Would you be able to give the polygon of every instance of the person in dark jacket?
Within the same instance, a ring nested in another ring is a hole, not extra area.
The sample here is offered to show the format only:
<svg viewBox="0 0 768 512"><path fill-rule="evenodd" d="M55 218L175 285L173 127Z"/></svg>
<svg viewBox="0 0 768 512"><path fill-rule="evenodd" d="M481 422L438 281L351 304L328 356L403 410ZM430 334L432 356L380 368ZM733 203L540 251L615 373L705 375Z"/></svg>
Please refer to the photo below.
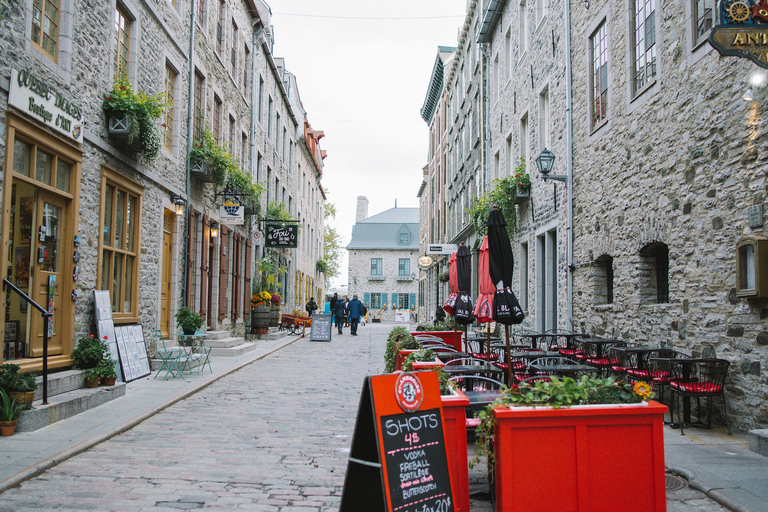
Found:
<svg viewBox="0 0 768 512"><path fill-rule="evenodd" d="M338 330L338 334L343 334L342 329L344 326L346 313L345 302L340 299L336 301L335 306L334 313L336 322L336 326Z"/></svg>
<svg viewBox="0 0 768 512"><path fill-rule="evenodd" d="M332 316L331 321L333 324L333 320L335 316L335 307L336 303L338 300L338 294L336 291L333 296L330 300L330 311Z"/></svg>
<svg viewBox="0 0 768 512"><path fill-rule="evenodd" d="M314 297L311 297L309 302L307 303L305 308L307 312L309 317L311 317L312 316L314 311L318 309L317 303L315 302Z"/></svg>
<svg viewBox="0 0 768 512"><path fill-rule="evenodd" d="M351 327L351 335L357 336L357 329L360 318L364 313L364 308L363 304L359 301L357 295L353 295L353 299L348 303L347 307L347 311L349 316Z"/></svg>

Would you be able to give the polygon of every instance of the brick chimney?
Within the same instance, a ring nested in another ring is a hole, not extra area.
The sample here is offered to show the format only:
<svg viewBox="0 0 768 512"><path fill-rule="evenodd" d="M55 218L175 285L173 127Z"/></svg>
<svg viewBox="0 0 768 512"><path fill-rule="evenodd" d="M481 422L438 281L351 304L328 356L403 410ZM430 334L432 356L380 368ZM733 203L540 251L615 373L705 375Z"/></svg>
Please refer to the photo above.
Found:
<svg viewBox="0 0 768 512"><path fill-rule="evenodd" d="M358 222L368 217L368 204L369 202L366 196L357 196L357 204L356 217L355 222Z"/></svg>

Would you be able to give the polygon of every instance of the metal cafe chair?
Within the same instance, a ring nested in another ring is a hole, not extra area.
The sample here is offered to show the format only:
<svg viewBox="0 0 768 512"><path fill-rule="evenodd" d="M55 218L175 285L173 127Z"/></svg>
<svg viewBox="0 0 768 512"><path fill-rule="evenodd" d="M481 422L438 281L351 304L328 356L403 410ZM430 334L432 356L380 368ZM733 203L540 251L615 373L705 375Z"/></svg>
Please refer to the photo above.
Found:
<svg viewBox="0 0 768 512"><path fill-rule="evenodd" d="M730 362L722 359L676 359L671 362L673 377L669 384L672 394L672 402L674 406L679 398L683 398L683 413L688 416L690 407L685 405L685 400L697 399L698 418L700 425L711 429L712 411L712 400L718 396L722 401L724 417L728 434L732 433L729 424L725 399L725 382ZM702 424L702 412L701 401L702 397L707 400L707 424ZM681 429L681 434L684 435L684 422L689 421L689 418L681 417L680 407L678 407L678 423Z"/></svg>
<svg viewBox="0 0 768 512"><path fill-rule="evenodd" d="M195 335L198 336L199 344L196 348L197 348L200 360L199 372L204 373L205 366L207 365L211 373L213 373L212 368L210 361L210 356L212 349L212 347L205 344L205 330L200 330L195 332Z"/></svg>
<svg viewBox="0 0 768 512"><path fill-rule="evenodd" d="M162 363L154 377L155 379L163 370L167 370L162 380L165 380L169 374L174 377L178 376L184 379L181 369L181 359L185 352L181 347L166 348L165 342L159 329L151 329L151 339L155 353Z"/></svg>

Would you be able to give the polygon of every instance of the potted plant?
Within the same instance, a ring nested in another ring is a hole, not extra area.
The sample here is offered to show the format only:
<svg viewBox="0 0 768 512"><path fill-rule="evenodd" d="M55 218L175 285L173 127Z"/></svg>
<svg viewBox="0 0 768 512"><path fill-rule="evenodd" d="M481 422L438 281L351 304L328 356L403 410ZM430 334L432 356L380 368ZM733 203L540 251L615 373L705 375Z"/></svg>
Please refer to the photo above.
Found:
<svg viewBox="0 0 768 512"><path fill-rule="evenodd" d="M102 107L108 117L108 131L110 136L125 143L127 148L135 152L140 152L144 162L152 163L159 153L162 143L161 125L158 121L170 103L165 100L165 92L150 96L140 91L135 93L130 82L123 76L116 80L112 87L111 91L105 94Z"/></svg>
<svg viewBox="0 0 768 512"><path fill-rule="evenodd" d="M77 346L73 352L73 358L77 367L84 370L98 367L104 359L106 353L109 358L108 349L104 341L97 338L92 334L88 336L79 338Z"/></svg>
<svg viewBox="0 0 768 512"><path fill-rule="evenodd" d="M478 446L487 458L491 487L495 492L496 510L609 510L627 496L632 495L635 510L666 510L663 432L663 417L667 407L649 400L653 395L647 383L626 384L614 378L595 378L584 376L578 379L551 377L504 391L497 401L480 414L481 423L478 429ZM610 486L601 485L600 492L584 492L581 482L603 483L610 477ZM551 484L552 467L558 467L557 493L546 492L546 485Z"/></svg>
<svg viewBox="0 0 768 512"><path fill-rule="evenodd" d="M251 313L252 317L251 322L256 334L265 334L269 328L270 318L271 296L269 292L263 290L254 293L251 298Z"/></svg>
<svg viewBox="0 0 768 512"><path fill-rule="evenodd" d="M32 372L28 373L19 373L20 366L12 363L7 363L0 366L0 388L6 391L10 397L22 406L31 405L34 400L34 396L37 389L36 375Z"/></svg>
<svg viewBox="0 0 768 512"><path fill-rule="evenodd" d="M110 357L106 357L102 362L102 364L98 367L99 371L100 383L106 386L111 386L115 385L117 377L114 361Z"/></svg>
<svg viewBox="0 0 768 512"><path fill-rule="evenodd" d="M100 382L101 376L100 378L101 371L101 367L92 367L94 368L89 368L83 371L83 374L85 378L85 383L86 387L90 388L94 388L98 386Z"/></svg>
<svg viewBox="0 0 768 512"><path fill-rule="evenodd" d="M238 167L231 157L229 149L218 144L212 133L206 128L204 131L201 139L194 142L190 150L189 158L190 162L190 171L192 175L201 182L212 183L218 186L223 186L226 180L228 172Z"/></svg>
<svg viewBox="0 0 768 512"><path fill-rule="evenodd" d="M280 298L279 294L275 293L271 293L270 306L269 323L269 327L278 327L280 323Z"/></svg>
<svg viewBox="0 0 768 512"><path fill-rule="evenodd" d="M186 306L181 306L175 315L176 320L178 325L186 335L192 335L203 326L203 317Z"/></svg>
<svg viewBox="0 0 768 512"><path fill-rule="evenodd" d="M510 182L515 188L515 204L521 204L530 198L530 190L531 184L530 177L526 170L525 158L521 157L520 162L513 172Z"/></svg>
<svg viewBox="0 0 768 512"><path fill-rule="evenodd" d="M384 373L391 373L398 369L402 366L402 360L406 354L400 354L404 350L409 350L408 354L419 349L420 345L405 327L394 327L388 336L384 357L385 361L385 366Z"/></svg>
<svg viewBox="0 0 768 512"><path fill-rule="evenodd" d="M19 404L9 396L6 392L0 389L0 436L9 436L14 434L19 415L24 407Z"/></svg>

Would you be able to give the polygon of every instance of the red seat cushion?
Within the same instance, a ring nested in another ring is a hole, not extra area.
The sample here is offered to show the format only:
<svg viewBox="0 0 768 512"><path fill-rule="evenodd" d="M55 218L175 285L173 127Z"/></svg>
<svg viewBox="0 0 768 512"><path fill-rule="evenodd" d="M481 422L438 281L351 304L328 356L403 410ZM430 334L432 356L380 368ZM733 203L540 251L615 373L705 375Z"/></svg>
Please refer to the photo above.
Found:
<svg viewBox="0 0 768 512"><path fill-rule="evenodd" d="M716 384L709 382L673 381L669 383L671 388L683 393L694 394L718 394L722 392L722 387Z"/></svg>
<svg viewBox="0 0 768 512"><path fill-rule="evenodd" d="M574 356L583 355L583 351L579 349L570 349L560 348L559 351L561 355Z"/></svg>
<svg viewBox="0 0 768 512"><path fill-rule="evenodd" d="M478 427L482 421L478 418L467 418L466 421L466 427L469 428L474 429Z"/></svg>
<svg viewBox="0 0 768 512"><path fill-rule="evenodd" d="M627 373L629 369L624 367L618 366L613 366L612 365L611 370L618 373Z"/></svg>
<svg viewBox="0 0 768 512"><path fill-rule="evenodd" d="M600 358L588 358L587 361L590 364L601 367L617 365L621 362L616 359L614 359L607 357Z"/></svg>
<svg viewBox="0 0 768 512"><path fill-rule="evenodd" d="M663 370L641 370L636 368L628 370L628 374L641 379L670 378L670 372Z"/></svg>

